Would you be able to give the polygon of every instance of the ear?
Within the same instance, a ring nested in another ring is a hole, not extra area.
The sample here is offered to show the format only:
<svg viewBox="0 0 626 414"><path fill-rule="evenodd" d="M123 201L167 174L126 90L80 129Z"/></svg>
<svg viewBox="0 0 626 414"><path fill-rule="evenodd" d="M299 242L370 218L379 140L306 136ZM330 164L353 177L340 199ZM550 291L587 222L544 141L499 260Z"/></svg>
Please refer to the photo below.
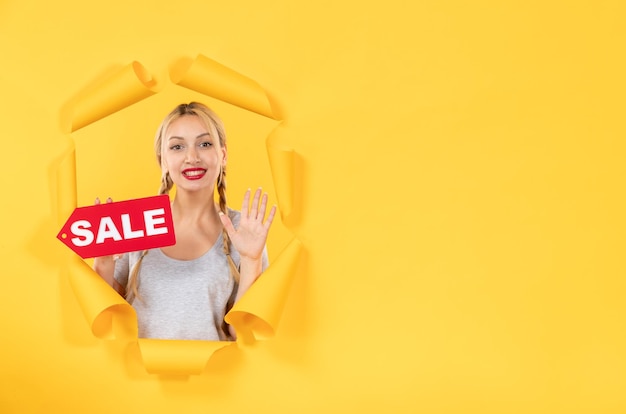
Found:
<svg viewBox="0 0 626 414"><path fill-rule="evenodd" d="M222 167L225 167L227 162L227 151L225 147L221 147L222 155Z"/></svg>

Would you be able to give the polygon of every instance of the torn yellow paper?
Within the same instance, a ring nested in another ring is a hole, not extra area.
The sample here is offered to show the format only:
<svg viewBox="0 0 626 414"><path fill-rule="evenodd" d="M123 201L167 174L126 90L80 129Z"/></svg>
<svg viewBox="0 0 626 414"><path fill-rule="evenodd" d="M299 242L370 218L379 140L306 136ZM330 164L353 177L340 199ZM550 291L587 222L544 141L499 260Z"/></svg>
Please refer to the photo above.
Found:
<svg viewBox="0 0 626 414"><path fill-rule="evenodd" d="M246 293L234 306L225 318L226 322L234 326L238 336L243 336L246 340L253 337L257 339L268 338L273 336L279 323L294 275L297 271L297 267L302 250L302 244L298 239L294 238L265 272L257 280Z"/></svg>
<svg viewBox="0 0 626 414"><path fill-rule="evenodd" d="M138 343L141 355L146 369L148 373L155 374L186 375L195 375L199 374L203 371L211 356L218 350L227 346L236 346L234 342L222 341L186 341L170 340L148 339L138 339Z"/></svg>
<svg viewBox="0 0 626 414"><path fill-rule="evenodd" d="M137 337L137 319L133 308L116 292L84 261L78 257L74 257L70 266L70 282L83 312L95 337L103 339L125 339Z"/></svg>
<svg viewBox="0 0 626 414"><path fill-rule="evenodd" d="M271 104L265 91L257 82L217 62L202 55L198 55L194 61L184 60L179 61L170 72L170 77L173 83L245 109L273 119L277 119L272 109Z"/></svg>
<svg viewBox="0 0 626 414"><path fill-rule="evenodd" d="M69 263L70 283L94 336L103 339L137 341L145 368L150 373L186 375L201 373L212 354L217 350L235 343L219 341L182 341L138 338L137 318L134 309L116 292L85 262L75 256ZM267 338L274 335L295 273L302 248L300 242L294 238L287 247L236 305L227 316L227 321L235 326L240 344L251 343L257 338ZM181 86L221 100L273 119L272 106L264 90L254 81L200 54L195 61L179 63L172 72L172 79ZM157 91L153 88L155 83L141 64L134 62L115 74L80 94L65 118L71 132L142 100ZM268 144L273 177L281 205L290 215L294 207L293 178L294 154L292 150ZM61 225L76 207L76 157L81 156L73 150L60 166L58 173L58 217Z"/></svg>
<svg viewBox="0 0 626 414"><path fill-rule="evenodd" d="M62 117L63 129L67 132L73 132L150 96L156 92L156 82L145 68L138 62L132 62L103 80L80 93L69 105Z"/></svg>
<svg viewBox="0 0 626 414"><path fill-rule="evenodd" d="M292 212L294 199L294 166L296 154L291 148L278 147L269 143L268 140L267 149L273 178L278 200L279 211L284 222L290 217Z"/></svg>
<svg viewBox="0 0 626 414"><path fill-rule="evenodd" d="M57 211L57 222L61 227L77 206L76 175L76 159L74 146L72 140L72 148L66 156L61 162L58 167L57 174L57 197L56 201Z"/></svg>

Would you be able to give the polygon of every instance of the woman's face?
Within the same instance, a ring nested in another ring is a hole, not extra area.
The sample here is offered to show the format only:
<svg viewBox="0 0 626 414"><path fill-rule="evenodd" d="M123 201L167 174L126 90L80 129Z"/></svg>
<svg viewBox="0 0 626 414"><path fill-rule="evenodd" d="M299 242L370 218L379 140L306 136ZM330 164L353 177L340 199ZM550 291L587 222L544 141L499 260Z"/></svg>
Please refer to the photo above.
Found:
<svg viewBox="0 0 626 414"><path fill-rule="evenodd" d="M226 150L219 145L219 137L211 135L208 129L199 117L191 115L185 115L171 122L165 134L162 152L164 164L172 180L177 187L177 191L197 191L207 189L212 191L220 171L220 166L225 165L226 159Z"/></svg>

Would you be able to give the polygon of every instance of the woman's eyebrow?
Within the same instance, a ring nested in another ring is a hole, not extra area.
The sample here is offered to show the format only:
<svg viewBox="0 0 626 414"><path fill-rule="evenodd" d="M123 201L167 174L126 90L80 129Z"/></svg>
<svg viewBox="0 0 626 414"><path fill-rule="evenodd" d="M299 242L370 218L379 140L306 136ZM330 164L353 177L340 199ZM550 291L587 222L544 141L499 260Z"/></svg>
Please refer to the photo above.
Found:
<svg viewBox="0 0 626 414"><path fill-rule="evenodd" d="M201 138L205 136L210 136L210 133L208 132L206 132L199 135L195 138L196 140ZM176 136L172 136L168 138L168 141L173 139L184 140L184 137Z"/></svg>

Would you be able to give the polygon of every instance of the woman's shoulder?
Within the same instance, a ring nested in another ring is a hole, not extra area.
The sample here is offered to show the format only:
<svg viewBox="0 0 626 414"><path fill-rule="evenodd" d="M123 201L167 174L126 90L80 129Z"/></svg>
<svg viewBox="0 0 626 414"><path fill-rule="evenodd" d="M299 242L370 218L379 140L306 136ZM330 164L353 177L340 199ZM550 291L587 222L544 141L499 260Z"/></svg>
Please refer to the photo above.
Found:
<svg viewBox="0 0 626 414"><path fill-rule="evenodd" d="M133 251L121 254L116 259L116 261L120 261L121 264L125 260L128 265L132 266L140 260L145 251L141 250L139 251ZM156 249L150 249L145 253L147 254L151 252L151 251Z"/></svg>

